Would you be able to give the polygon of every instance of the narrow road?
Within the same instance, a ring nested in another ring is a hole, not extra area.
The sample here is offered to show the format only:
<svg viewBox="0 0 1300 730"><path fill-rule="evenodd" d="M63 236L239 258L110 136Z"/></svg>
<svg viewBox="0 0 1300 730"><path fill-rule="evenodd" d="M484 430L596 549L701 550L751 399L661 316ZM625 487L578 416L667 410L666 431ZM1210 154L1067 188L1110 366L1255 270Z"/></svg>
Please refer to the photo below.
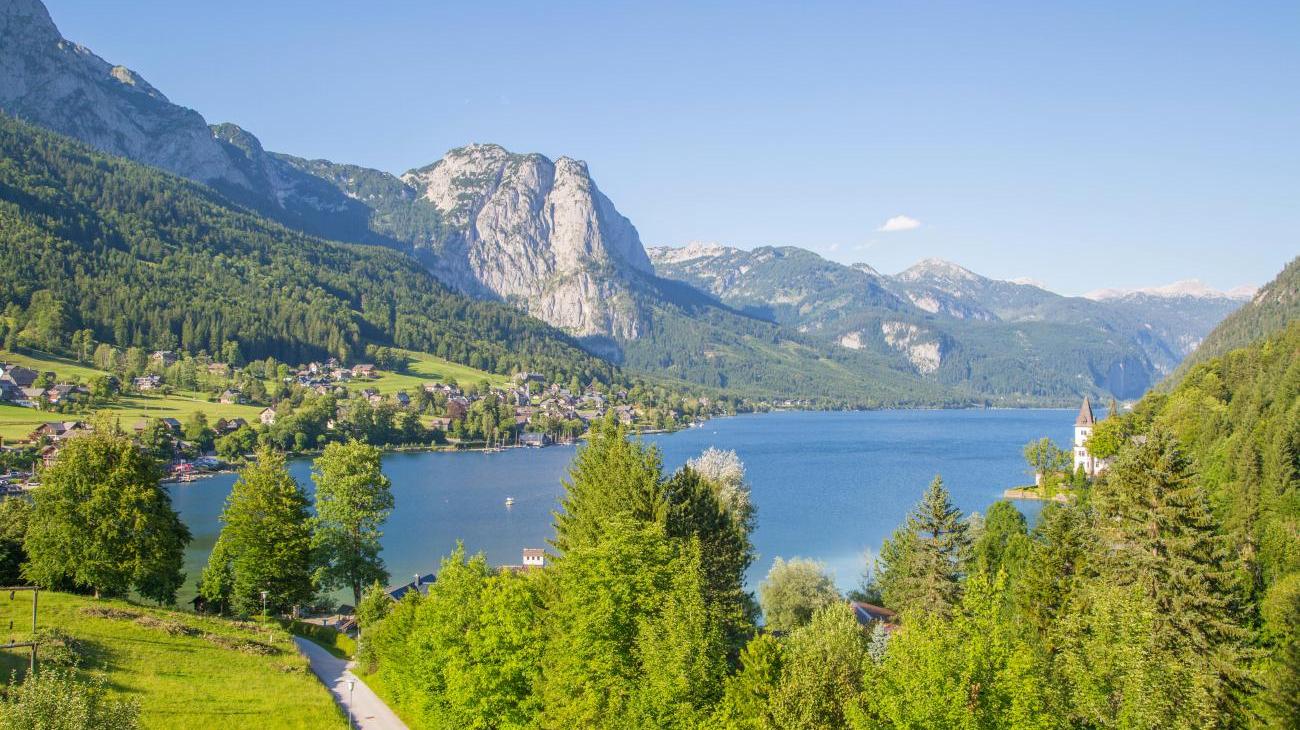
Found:
<svg viewBox="0 0 1300 730"><path fill-rule="evenodd" d="M408 730L406 726L369 687L352 673L350 661L337 658L318 645L295 635L294 640L298 647L308 658L312 671L333 694L340 705L350 716L353 727L365 730ZM356 682L349 691L349 681Z"/></svg>

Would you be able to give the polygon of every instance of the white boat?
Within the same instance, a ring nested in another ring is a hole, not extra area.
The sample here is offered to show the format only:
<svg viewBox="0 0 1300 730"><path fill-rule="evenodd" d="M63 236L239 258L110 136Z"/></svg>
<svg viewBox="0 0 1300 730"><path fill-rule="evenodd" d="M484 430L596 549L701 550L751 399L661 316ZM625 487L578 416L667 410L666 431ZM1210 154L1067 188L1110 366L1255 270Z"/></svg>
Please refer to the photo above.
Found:
<svg viewBox="0 0 1300 730"><path fill-rule="evenodd" d="M505 505L508 507L512 506L514 503L514 498L512 497L507 497L505 501Z"/></svg>

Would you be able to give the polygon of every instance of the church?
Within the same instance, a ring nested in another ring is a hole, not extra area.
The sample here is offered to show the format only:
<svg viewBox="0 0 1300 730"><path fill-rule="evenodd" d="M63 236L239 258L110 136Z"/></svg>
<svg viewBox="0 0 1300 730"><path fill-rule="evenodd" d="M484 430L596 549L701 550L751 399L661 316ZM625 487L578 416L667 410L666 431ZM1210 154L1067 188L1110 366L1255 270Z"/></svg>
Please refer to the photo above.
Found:
<svg viewBox="0 0 1300 730"><path fill-rule="evenodd" d="M1109 465L1109 459L1094 458L1089 452L1086 446L1086 442L1091 435L1095 424L1095 419L1089 398L1085 396L1074 426L1073 469L1076 473L1081 468L1087 476L1094 477L1105 471Z"/></svg>

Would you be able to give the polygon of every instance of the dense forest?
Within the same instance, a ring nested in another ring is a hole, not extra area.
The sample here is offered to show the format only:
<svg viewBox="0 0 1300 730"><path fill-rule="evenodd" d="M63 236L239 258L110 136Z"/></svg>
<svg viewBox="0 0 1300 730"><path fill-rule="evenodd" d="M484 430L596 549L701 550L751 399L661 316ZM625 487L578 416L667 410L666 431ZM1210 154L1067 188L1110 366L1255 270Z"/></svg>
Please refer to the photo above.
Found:
<svg viewBox="0 0 1300 730"><path fill-rule="evenodd" d="M241 360L272 358L293 363L335 356L346 362L361 357L366 344L396 345L491 371L532 370L563 379L610 381L613 366L584 352L564 334L503 304L472 300L446 290L409 257L383 248L325 242L252 215L204 187L131 162L101 154L59 136L0 115L0 298L9 303L10 323L19 319L33 346L56 352L65 350L73 333L88 329L95 341L128 347L222 354L235 342Z"/></svg>
<svg viewBox="0 0 1300 730"><path fill-rule="evenodd" d="M413 591L394 605L376 587L362 601L362 661L404 716L417 727L1030 728L1194 728L1293 727L1300 716L1300 322L1269 339L1198 366L1170 393L1149 395L1132 412L1107 419L1095 446L1113 458L1110 469L1064 504L1050 504L1032 529L1010 502L995 503L984 516L961 515L937 478L869 567L857 598L890 608L869 622L839 595L815 563L778 561L755 600L741 588L744 570L754 557L748 536L756 520L738 460L706 454L671 475L662 473L659 455L607 423L572 466L553 544L553 563L540 572L497 571L462 548L446 558L426 598Z"/></svg>

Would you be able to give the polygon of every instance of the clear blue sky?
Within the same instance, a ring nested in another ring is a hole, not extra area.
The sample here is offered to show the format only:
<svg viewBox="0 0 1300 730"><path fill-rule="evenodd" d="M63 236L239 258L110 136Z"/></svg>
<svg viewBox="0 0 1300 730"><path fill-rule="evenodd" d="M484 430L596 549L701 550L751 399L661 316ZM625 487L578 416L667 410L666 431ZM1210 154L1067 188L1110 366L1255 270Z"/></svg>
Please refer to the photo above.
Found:
<svg viewBox="0 0 1300 730"><path fill-rule="evenodd" d="M925 256L942 256L994 277L1030 276L1068 294L1104 286L1143 286L1197 277L1218 288L1264 283L1300 250L1300 3L965 3L654 3L635 8L622 2L231 1L221 2L46 0L63 35L141 73L171 99L201 111L210 122L235 121L259 136L268 149L403 172L468 142L497 142L513 150L584 158L600 186L638 227L646 245L705 240L737 245L798 244L843 262L864 261L892 273ZM908 216L921 226L888 233L878 230L894 216Z"/></svg>

